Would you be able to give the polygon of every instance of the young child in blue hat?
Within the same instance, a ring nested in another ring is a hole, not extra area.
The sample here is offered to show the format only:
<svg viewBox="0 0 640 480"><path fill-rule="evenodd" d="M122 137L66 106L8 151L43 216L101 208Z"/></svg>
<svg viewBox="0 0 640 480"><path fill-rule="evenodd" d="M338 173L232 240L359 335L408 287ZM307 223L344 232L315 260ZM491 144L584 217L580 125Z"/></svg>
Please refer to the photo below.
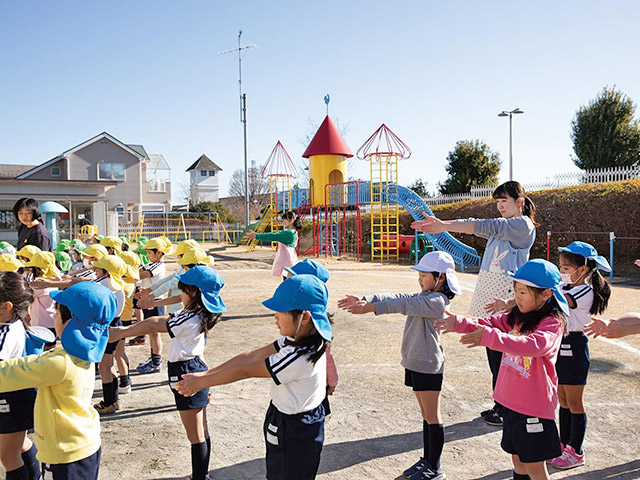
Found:
<svg viewBox="0 0 640 480"><path fill-rule="evenodd" d="M104 286L89 282L82 282L64 290L49 293L55 302L56 311L54 322L56 332L62 344L42 354L0 361L0 392L32 388L38 389L34 412L34 441L38 449L37 457L53 475L54 480L97 480L101 454L100 426L99 415L91 405L95 381L93 364L102 358L108 339L108 327L116 312L117 302L114 294Z"/></svg>
<svg viewBox="0 0 640 480"><path fill-rule="evenodd" d="M220 365L203 373L183 375L183 380L175 385L181 394L190 396L207 387L226 384L253 377L271 378L271 402L267 411L264 427L266 454L267 480L310 480L316 478L324 437L324 409L321 402L325 396L326 376L326 361L325 350L332 337L332 331L327 312L328 289L322 281L312 275L297 275L285 280L275 291L273 297L263 302L264 306L276 312L274 316L281 335L276 341L264 347L243 353Z"/></svg>
<svg viewBox="0 0 640 480"><path fill-rule="evenodd" d="M7 480L29 480L41 478L40 465L36 458L36 448L27 435L27 431L33 427L33 413L36 391L33 387L0 394L0 461L4 467ZM33 292L25 278L16 272L0 272L0 361L22 357L25 352L25 340L28 310L33 300Z"/></svg>
<svg viewBox="0 0 640 480"><path fill-rule="evenodd" d="M109 341L114 342L123 338L152 333L167 332L171 338L168 355L168 373L170 387L174 395L175 402L188 438L191 444L192 480L205 480L208 476L211 446L206 417L209 389L204 387L188 396L182 395L175 387L183 374L208 371L203 357L207 334L218 322L226 307L219 294L224 284L224 280L213 268L206 266L196 266L192 268L185 266L186 272L177 276L182 302L185 307L172 315L151 317L128 327L114 327L110 329Z"/></svg>
<svg viewBox="0 0 640 480"><path fill-rule="evenodd" d="M558 401L558 381L555 369L555 363L566 326L566 317L569 313L569 308L561 287L561 275L556 265L541 259L534 259L525 263L514 273L507 273L514 280L515 306L509 313L483 318L469 318L453 315L436 323L436 327L446 333L451 332L466 333L461 338L461 343L470 347L483 346L503 352L500 370L494 391L494 399L505 407L501 448L512 456L514 468L513 480L549 480L545 462L559 456L562 452L555 420L555 411Z"/></svg>
<svg viewBox="0 0 640 480"><path fill-rule="evenodd" d="M412 388L420 407L423 420L423 456L413 465L403 472L404 476L412 480L441 480L446 477L440 463L444 442L444 429L440 412L440 398L444 367L444 351L440 341L440 335L433 323L446 317L445 311L452 299L461 292L455 269L453 258L446 252L431 252L424 255L418 265L411 268L419 272L418 280L420 288L419 293L377 294L360 298L348 296L338 302L339 307L355 314L374 313L378 315L396 313L407 315L401 348L402 356L401 364L405 369L405 385Z"/></svg>

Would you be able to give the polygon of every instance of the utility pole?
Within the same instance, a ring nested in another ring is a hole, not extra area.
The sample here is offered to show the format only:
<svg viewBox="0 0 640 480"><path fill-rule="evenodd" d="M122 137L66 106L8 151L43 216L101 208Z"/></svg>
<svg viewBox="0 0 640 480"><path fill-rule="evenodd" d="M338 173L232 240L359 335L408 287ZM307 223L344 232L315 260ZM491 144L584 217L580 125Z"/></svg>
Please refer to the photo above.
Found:
<svg viewBox="0 0 640 480"><path fill-rule="evenodd" d="M248 169L247 136L246 95L242 91L242 71L241 66L243 57L246 53L246 51L252 48L257 48L255 44L241 45L241 38L242 32L240 29L238 36L238 47L227 51L220 52L220 55L232 53L238 56L239 80L240 116L240 120L243 125L244 143L244 169L245 197L244 201L245 205L245 226L249 226L249 180Z"/></svg>

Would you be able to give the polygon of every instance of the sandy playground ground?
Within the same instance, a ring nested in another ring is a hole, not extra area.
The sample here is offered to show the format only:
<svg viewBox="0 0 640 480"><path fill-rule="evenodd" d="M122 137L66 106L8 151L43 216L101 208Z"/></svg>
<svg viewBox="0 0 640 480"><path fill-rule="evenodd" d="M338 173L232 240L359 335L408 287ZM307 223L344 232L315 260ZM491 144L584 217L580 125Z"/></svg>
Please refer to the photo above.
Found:
<svg viewBox="0 0 640 480"><path fill-rule="evenodd" d="M335 312L333 352L341 379L331 400L332 414L326 422L326 436L318 478L323 480L344 479L400 479L402 471L417 460L422 450L422 424L418 406L409 388L403 386L403 370L399 362L404 316L354 316L337 309L336 302L346 294L417 291L417 274L406 266L359 263L335 259L321 259L330 269L330 311ZM587 465L564 472L549 468L553 479L640 479L640 337L629 337L620 341L593 339L590 344L592 361L586 396L588 427L585 448ZM133 371L133 393L121 397L123 410L102 420L102 458L100 480L145 479L184 479L190 472L190 448L171 395L164 367L161 373L140 376ZM490 375L483 348L468 349L458 343L459 335L451 334L442 337L447 356L442 394L442 411L446 434L442 464L449 480L495 480L512 479L510 456L500 449L501 429L486 425L477 414L491 405ZM280 280L271 276L272 251L265 249L247 253L244 248L209 245L216 260L216 267L226 280L223 296L229 311L210 333L205 358L210 368L238 353L270 343L279 335L271 313L260 304L273 293ZM207 413L212 442L211 474L215 480L265 479L263 420L269 401L269 379L250 379L211 390L213 394ZM640 286L614 280L612 297L607 315L614 316L630 311L640 311ZM453 312L467 313L477 274L458 274L465 292L451 303ZM132 367L148 357L149 346L126 347ZM96 402L102 397L99 379L94 394ZM168 263L168 271L175 269L175 263ZM165 350L169 338L165 333Z"/></svg>

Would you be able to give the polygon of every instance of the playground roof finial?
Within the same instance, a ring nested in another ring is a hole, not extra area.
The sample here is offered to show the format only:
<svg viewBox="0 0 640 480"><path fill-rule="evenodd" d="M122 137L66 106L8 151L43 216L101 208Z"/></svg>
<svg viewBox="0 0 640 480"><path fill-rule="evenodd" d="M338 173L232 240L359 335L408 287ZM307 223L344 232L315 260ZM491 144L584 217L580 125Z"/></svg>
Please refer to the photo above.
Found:
<svg viewBox="0 0 640 480"><path fill-rule="evenodd" d="M353 156L351 151L328 115L327 115L307 148L301 157L308 158L315 155L340 155L348 158Z"/></svg>
<svg viewBox="0 0 640 480"><path fill-rule="evenodd" d="M357 158L364 160L368 160L375 155L398 155L398 159L405 159L411 156L411 149L383 123L364 143L357 151Z"/></svg>
<svg viewBox="0 0 640 480"><path fill-rule="evenodd" d="M280 141L278 141L261 171L261 176L264 178L271 176L279 176L297 178L299 173L293 162Z"/></svg>

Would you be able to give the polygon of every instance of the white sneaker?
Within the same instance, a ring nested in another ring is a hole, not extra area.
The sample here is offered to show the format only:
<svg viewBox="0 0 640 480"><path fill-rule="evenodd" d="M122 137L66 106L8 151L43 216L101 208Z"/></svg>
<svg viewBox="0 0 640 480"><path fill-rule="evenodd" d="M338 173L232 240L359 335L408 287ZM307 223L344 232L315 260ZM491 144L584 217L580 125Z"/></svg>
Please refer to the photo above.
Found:
<svg viewBox="0 0 640 480"><path fill-rule="evenodd" d="M132 388L131 384L124 386L120 386L118 392L119 390L119 394L127 394L131 393L132 389Z"/></svg>

